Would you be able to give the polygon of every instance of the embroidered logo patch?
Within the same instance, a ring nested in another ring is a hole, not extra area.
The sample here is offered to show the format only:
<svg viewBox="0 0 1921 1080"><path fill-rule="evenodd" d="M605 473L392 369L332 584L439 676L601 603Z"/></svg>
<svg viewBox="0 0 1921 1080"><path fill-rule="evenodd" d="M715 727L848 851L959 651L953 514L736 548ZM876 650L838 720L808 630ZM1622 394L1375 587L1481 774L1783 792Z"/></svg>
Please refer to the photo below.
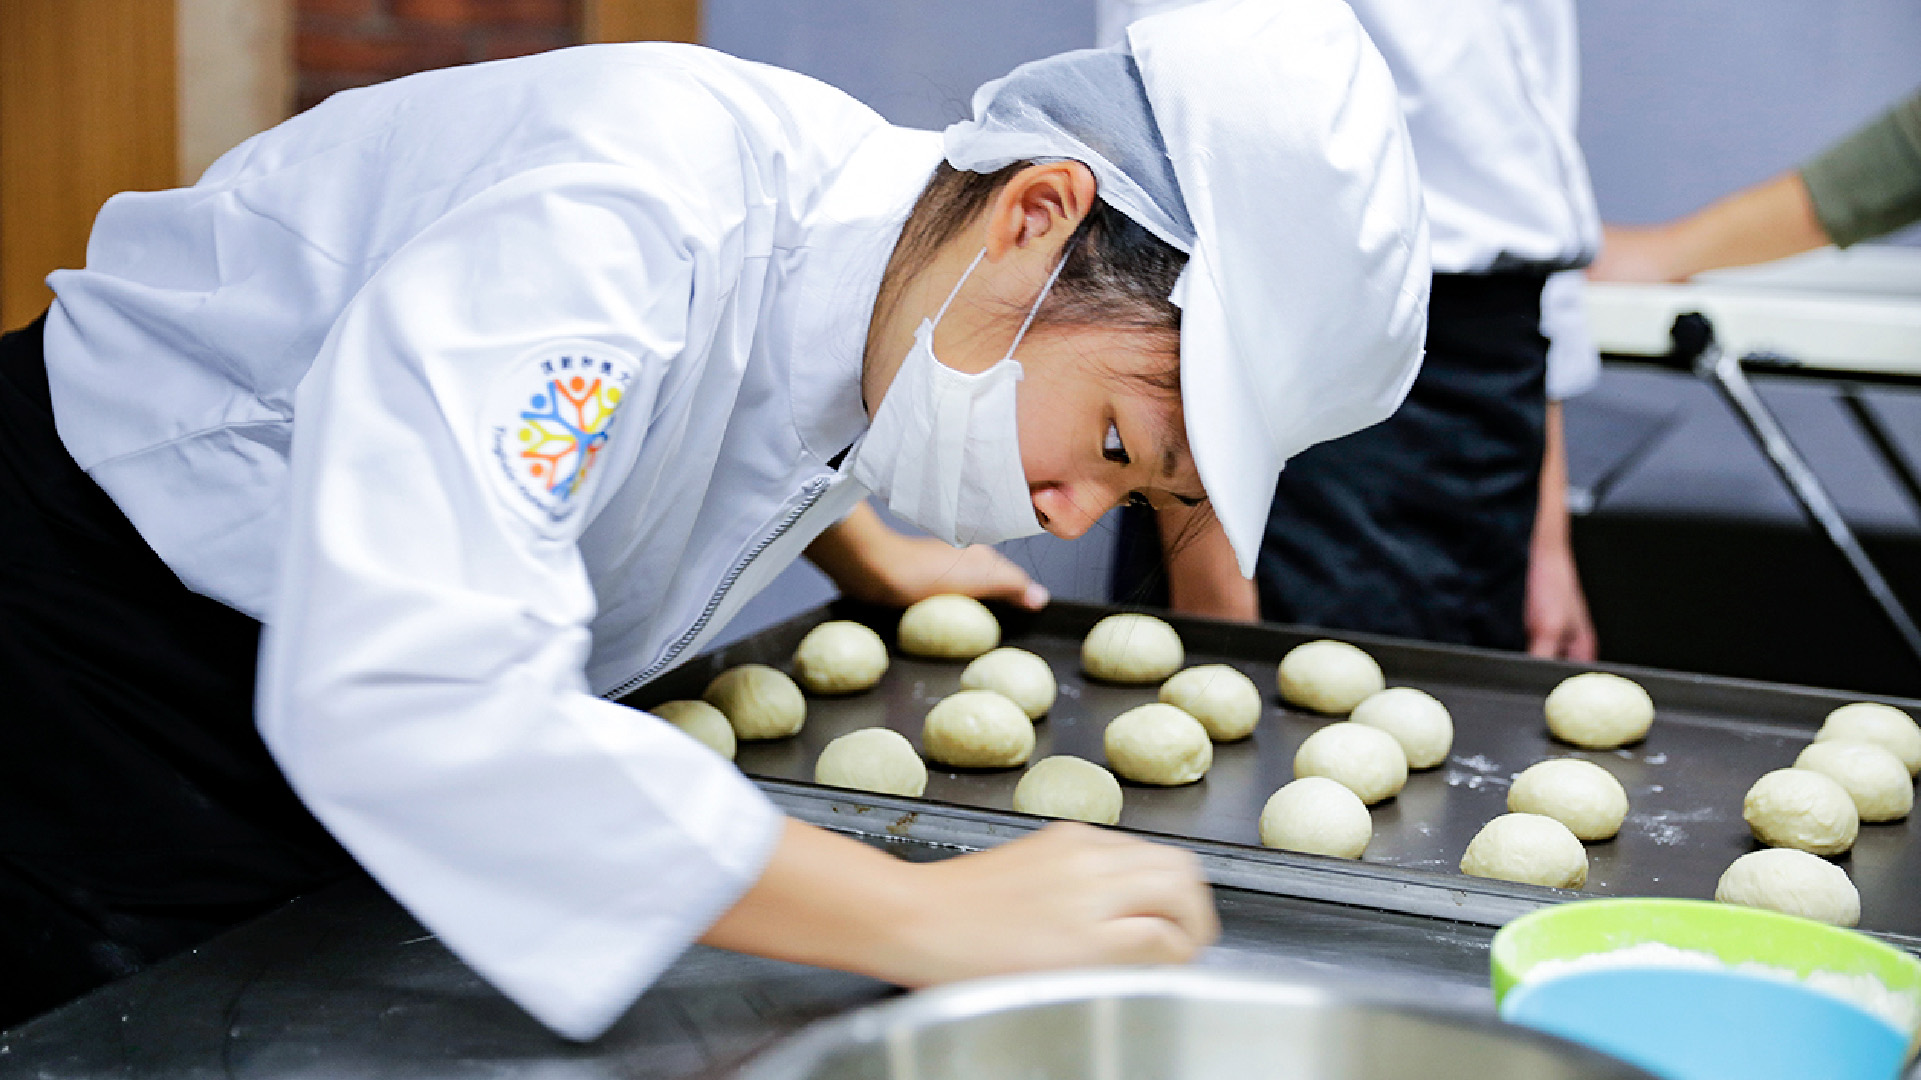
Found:
<svg viewBox="0 0 1921 1080"><path fill-rule="evenodd" d="M504 496L545 531L559 531L586 502L596 466L606 448L621 405L639 367L636 361L625 353L602 344L581 341L559 343L539 349L520 361L494 389L485 417L485 438Z"/></svg>

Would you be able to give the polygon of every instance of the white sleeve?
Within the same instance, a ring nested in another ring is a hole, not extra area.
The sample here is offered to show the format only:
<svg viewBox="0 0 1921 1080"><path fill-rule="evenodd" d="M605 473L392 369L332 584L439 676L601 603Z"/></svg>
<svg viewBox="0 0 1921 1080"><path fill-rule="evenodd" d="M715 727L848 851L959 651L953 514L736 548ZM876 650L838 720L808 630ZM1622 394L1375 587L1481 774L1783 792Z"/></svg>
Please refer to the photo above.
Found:
<svg viewBox="0 0 1921 1080"><path fill-rule="evenodd" d="M576 164L526 173L476 197L406 245L379 271L337 322L297 397L290 520L278 594L264 643L256 714L265 740L301 798L362 865L452 950L542 1022L572 1038L593 1038L759 876L779 834L780 814L734 767L667 723L590 695L583 675L596 599L574 542L588 515L579 503L522 501L485 427L506 400L526 409L528 365L554 355L587 356L630 373L597 458L617 471L622 449L645 436L662 374L698 327L698 290L721 279L705 258L721 212L697 222L633 191L632 171ZM589 474L570 494L583 502L619 476Z"/></svg>
<svg viewBox="0 0 1921 1080"><path fill-rule="evenodd" d="M1561 401L1585 393L1599 381L1600 359L1589 325L1585 303L1585 274L1579 270L1569 270L1550 275L1543 289L1541 299L1541 331L1549 340L1546 382L1547 397L1551 401Z"/></svg>

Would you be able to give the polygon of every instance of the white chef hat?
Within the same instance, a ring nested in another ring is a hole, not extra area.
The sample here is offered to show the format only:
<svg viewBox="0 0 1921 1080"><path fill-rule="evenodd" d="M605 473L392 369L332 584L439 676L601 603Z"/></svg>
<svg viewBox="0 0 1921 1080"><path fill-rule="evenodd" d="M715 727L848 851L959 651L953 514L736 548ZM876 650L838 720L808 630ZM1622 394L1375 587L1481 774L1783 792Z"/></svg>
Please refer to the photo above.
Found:
<svg viewBox="0 0 1921 1080"><path fill-rule="evenodd" d="M1136 21L1116 49L1079 51L1028 64L976 91L973 118L945 131L945 157L954 168L988 173L1021 160L1078 159L1095 174L1101 199L1190 256L1170 298L1181 308L1181 391L1190 448L1205 488L1246 577L1253 574L1278 474L1287 460L1307 447L1377 424L1399 406L1419 369L1430 280L1427 229L1417 173L1389 69L1341 0L1217 0Z"/></svg>

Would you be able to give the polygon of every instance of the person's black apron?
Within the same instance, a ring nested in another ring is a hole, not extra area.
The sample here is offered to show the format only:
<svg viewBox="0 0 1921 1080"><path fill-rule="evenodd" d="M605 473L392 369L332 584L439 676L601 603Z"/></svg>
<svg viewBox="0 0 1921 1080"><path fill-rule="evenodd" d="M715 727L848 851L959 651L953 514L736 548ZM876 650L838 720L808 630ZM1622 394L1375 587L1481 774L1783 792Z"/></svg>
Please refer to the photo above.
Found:
<svg viewBox="0 0 1921 1080"><path fill-rule="evenodd" d="M128 974L350 870L353 863L299 802L270 758L253 724L258 622L185 588L108 497L72 460L55 431L42 350L42 320L0 339L0 739L0 1029L119 976Z"/></svg>
<svg viewBox="0 0 1921 1080"><path fill-rule="evenodd" d="M1389 420L1344 438L1310 448L1289 462L1279 480L1256 573L1263 620L1509 649L1524 649L1527 570L1544 443L1546 340L1539 330L1542 274L1435 275L1423 367L1405 403ZM1166 605L1166 583L1151 511L1130 510L1124 515L1112 582L1116 602Z"/></svg>

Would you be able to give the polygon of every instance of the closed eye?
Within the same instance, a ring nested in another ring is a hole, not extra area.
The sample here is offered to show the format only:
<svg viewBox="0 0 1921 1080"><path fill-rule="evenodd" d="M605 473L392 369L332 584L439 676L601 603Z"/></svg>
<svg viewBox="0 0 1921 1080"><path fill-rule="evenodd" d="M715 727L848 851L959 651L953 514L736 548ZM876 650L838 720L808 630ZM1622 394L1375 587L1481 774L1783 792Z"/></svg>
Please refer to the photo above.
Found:
<svg viewBox="0 0 1921 1080"><path fill-rule="evenodd" d="M1123 465L1131 465L1131 458L1123 444L1116 424L1110 423L1105 438L1103 448L1103 457L1108 461Z"/></svg>

